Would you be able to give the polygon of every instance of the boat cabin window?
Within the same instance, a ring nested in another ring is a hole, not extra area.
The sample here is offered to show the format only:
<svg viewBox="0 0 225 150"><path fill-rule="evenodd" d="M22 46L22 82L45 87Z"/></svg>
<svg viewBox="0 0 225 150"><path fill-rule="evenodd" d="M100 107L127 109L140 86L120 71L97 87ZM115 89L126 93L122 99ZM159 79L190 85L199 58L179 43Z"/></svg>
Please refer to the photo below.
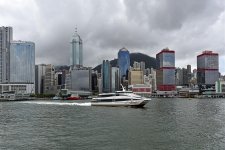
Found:
<svg viewBox="0 0 225 150"><path fill-rule="evenodd" d="M116 91L116 93L134 93L131 91Z"/></svg>
<svg viewBox="0 0 225 150"><path fill-rule="evenodd" d="M115 101L130 101L132 99L115 99Z"/></svg>
<svg viewBox="0 0 225 150"><path fill-rule="evenodd" d="M114 100L112 99L100 99L102 100L98 100L98 102L112 102Z"/></svg>
<svg viewBox="0 0 225 150"><path fill-rule="evenodd" d="M99 97L104 97L115 96L115 93L102 93L104 94L99 94Z"/></svg>

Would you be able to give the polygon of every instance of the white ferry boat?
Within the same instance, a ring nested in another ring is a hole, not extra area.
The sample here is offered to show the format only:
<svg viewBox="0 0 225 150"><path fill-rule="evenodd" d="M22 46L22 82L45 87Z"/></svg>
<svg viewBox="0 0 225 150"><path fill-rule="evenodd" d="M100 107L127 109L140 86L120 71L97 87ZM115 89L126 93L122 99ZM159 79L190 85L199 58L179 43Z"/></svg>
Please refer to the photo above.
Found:
<svg viewBox="0 0 225 150"><path fill-rule="evenodd" d="M121 106L138 107L142 107L150 101L148 100L152 100L151 99L143 97L140 96L135 94L131 91L127 91L123 90L124 91L118 91L114 93L108 93L98 94L100 95L96 98L93 98L91 101L91 105L94 106Z"/></svg>

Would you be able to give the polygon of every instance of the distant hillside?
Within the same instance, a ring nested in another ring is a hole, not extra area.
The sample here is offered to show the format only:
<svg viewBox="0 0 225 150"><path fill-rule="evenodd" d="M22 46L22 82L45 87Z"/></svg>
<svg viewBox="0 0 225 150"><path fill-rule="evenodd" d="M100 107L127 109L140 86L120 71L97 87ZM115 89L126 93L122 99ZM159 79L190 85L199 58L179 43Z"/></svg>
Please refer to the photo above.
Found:
<svg viewBox="0 0 225 150"><path fill-rule="evenodd" d="M156 59L147 55L140 53L131 53L130 56L130 65L133 66L134 61L139 62L143 61L144 63L145 61L145 68L154 68L155 70L156 66ZM118 59L113 59L115 60L111 60L110 63L113 66L111 67L116 67L117 65L117 63ZM92 69L94 70L98 70L96 71L101 72L101 64L99 65L94 68Z"/></svg>

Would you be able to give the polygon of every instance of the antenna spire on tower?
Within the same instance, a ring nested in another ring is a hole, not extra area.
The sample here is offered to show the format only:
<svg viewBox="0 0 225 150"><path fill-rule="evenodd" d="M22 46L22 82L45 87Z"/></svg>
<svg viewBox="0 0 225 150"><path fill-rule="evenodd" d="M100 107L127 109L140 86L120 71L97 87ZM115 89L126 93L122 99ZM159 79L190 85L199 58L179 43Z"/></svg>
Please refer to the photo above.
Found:
<svg viewBox="0 0 225 150"><path fill-rule="evenodd" d="M76 24L75 31L77 34L77 26Z"/></svg>

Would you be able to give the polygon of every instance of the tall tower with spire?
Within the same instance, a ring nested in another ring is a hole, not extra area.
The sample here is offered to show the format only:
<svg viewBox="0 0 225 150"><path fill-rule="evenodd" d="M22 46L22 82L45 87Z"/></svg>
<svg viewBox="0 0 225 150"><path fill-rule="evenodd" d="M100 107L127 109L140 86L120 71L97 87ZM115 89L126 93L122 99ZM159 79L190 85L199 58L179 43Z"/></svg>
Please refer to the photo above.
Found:
<svg viewBox="0 0 225 150"><path fill-rule="evenodd" d="M70 65L74 67L79 67L83 66L83 50L82 39L80 37L77 32L77 28L76 27L74 35L72 37L71 46L71 50Z"/></svg>

